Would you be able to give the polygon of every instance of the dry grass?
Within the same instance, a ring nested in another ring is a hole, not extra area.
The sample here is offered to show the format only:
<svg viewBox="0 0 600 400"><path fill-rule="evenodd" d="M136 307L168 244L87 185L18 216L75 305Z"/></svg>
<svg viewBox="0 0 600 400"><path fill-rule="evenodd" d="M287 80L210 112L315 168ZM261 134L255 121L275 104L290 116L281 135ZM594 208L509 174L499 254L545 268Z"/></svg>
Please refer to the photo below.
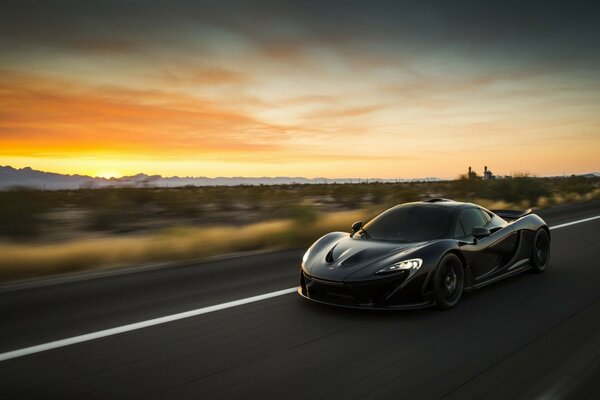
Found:
<svg viewBox="0 0 600 400"><path fill-rule="evenodd" d="M48 244L0 244L0 281L4 281L96 268L106 268L165 260L190 259L246 250L285 248L307 246L318 237L327 232L337 230L347 231L351 223L364 217L364 211L351 211L327 214L310 223L300 224L291 220L278 220L238 227L228 226L205 228L169 228L157 234L122 237L106 237L72 240L67 242Z"/></svg>

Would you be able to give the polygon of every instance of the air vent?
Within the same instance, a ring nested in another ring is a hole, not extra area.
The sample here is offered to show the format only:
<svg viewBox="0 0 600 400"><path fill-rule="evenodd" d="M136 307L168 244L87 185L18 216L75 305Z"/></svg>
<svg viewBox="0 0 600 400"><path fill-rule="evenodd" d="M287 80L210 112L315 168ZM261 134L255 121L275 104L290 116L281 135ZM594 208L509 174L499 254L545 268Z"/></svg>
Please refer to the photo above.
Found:
<svg viewBox="0 0 600 400"><path fill-rule="evenodd" d="M334 261L333 256L333 251L335 247L334 247L326 254L326 258L325 259L327 263L332 263Z"/></svg>

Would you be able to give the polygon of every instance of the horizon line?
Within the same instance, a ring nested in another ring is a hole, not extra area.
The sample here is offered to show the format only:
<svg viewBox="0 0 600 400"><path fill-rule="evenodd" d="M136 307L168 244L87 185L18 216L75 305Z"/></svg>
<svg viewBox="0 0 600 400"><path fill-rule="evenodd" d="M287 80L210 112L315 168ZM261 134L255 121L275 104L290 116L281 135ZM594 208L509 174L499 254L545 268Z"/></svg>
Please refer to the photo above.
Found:
<svg viewBox="0 0 600 400"><path fill-rule="evenodd" d="M0 168L9 168L17 171L28 170L36 172L59 175L67 177L79 177L109 181L115 181L143 176L158 179L205 179L209 180L226 179L247 179L251 180L270 179L300 179L314 181L322 180L333 181L360 181L367 181L372 180L377 181L421 181L432 180L445 181L458 180L468 174L459 174L454 178L443 178L435 176L417 177L406 178L396 177L387 178L379 177L329 177L321 176L312 178L303 176L216 176L212 177L208 176L177 176L179 175L164 176L160 174L149 174L141 172L131 175L127 175L108 177L96 176L78 173L68 174L58 172L41 170L35 169L29 166L19 168L8 165L0 165ZM538 175L525 172L506 175L507 174L494 175L494 177L502 178L509 177L518 177L523 176L528 177L543 178L581 176L593 174L596 175L600 174L597 170L576 174L564 173L560 175ZM479 178L484 175L478 175Z"/></svg>

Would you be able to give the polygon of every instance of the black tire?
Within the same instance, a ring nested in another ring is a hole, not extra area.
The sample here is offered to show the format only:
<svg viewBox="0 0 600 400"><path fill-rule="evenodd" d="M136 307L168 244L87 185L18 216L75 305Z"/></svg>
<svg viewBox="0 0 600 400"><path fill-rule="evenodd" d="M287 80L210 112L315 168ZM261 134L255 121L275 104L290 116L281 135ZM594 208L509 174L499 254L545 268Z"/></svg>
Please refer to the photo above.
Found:
<svg viewBox="0 0 600 400"><path fill-rule="evenodd" d="M462 296L464 285L464 267L459 257L452 253L447 253L440 261L434 273L434 287L436 303L438 308L444 310L450 309L456 305Z"/></svg>
<svg viewBox="0 0 600 400"><path fill-rule="evenodd" d="M534 238L532 252L531 261L532 271L537 273L541 273L545 271L549 263L550 257L550 237L547 231L542 228L537 231Z"/></svg>

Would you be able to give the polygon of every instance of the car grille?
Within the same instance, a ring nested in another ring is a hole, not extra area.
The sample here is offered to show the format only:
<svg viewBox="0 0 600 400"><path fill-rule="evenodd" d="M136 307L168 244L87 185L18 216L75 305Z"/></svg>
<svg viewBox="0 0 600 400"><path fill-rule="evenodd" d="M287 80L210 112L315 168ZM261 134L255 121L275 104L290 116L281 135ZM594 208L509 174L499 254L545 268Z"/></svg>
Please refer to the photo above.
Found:
<svg viewBox="0 0 600 400"><path fill-rule="evenodd" d="M311 278L303 273L301 285L303 293L312 299L320 301L338 304L354 306L362 305L371 306L382 305L386 300L388 295L404 281L408 274L401 271L391 279L386 279L385 281L360 283L350 285L324 281Z"/></svg>

